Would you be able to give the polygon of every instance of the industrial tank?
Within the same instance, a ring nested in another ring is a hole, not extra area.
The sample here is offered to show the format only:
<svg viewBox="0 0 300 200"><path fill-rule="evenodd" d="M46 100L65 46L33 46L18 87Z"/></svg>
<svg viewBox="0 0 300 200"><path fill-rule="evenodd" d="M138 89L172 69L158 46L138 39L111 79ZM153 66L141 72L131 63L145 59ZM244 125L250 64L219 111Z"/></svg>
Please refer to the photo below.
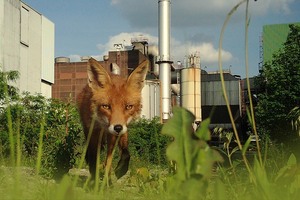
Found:
<svg viewBox="0 0 300 200"><path fill-rule="evenodd" d="M195 121L202 121L201 108L201 69L199 68L191 67L189 68L183 68L181 71L181 90L180 88L181 94L181 106L187 109L194 114L196 118Z"/></svg>
<svg viewBox="0 0 300 200"><path fill-rule="evenodd" d="M55 59L55 63L70 63L70 58L66 57L56 57Z"/></svg>

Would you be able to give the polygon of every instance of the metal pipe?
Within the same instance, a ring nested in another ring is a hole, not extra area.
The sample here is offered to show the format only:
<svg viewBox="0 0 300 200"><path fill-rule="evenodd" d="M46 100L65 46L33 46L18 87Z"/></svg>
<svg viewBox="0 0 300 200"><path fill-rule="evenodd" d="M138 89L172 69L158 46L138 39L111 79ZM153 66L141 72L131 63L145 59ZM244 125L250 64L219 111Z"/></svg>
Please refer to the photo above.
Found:
<svg viewBox="0 0 300 200"><path fill-rule="evenodd" d="M170 84L171 86L170 66L172 62L170 60L170 7L171 1L169 0L158 0L159 18L159 54L157 63L159 64L159 77L161 85L161 101L162 105L161 106L162 120L164 121L170 118L171 110L171 91Z"/></svg>

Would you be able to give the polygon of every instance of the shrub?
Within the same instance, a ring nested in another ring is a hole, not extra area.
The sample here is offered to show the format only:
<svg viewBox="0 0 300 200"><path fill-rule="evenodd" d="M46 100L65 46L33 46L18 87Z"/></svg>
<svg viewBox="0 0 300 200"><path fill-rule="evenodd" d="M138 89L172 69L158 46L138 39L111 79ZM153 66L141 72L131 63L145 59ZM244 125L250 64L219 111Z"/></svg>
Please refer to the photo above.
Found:
<svg viewBox="0 0 300 200"><path fill-rule="evenodd" d="M81 133L81 126L77 110L75 105L52 99L47 99L40 95L31 95L28 93L24 93L23 96L8 105L3 106L3 108L0 113L0 145L3 157L8 157L10 154L8 133L9 133L7 125L8 123L6 114L10 109L14 137L14 141L20 140L22 156L32 158L33 160L37 159L40 132L42 131L43 141L42 146L41 173L49 178L58 177L66 172L73 166L80 151L79 149L83 140L83 136ZM19 134L20 138L17 137Z"/></svg>
<svg viewBox="0 0 300 200"><path fill-rule="evenodd" d="M165 151L167 144L170 140L168 136L160 134L162 128L162 124L160 123L158 118L153 118L152 120L148 120L143 118L131 124L129 130L129 147L132 155L142 160L149 162L153 164L166 164L166 160Z"/></svg>
<svg viewBox="0 0 300 200"><path fill-rule="evenodd" d="M60 101L52 99L47 107L45 127L44 143L43 154L42 165L44 169L43 172L49 176L59 177L64 174L67 173L70 168L72 168L80 154L83 141L83 137L82 130L77 109L73 104L68 103L64 103Z"/></svg>

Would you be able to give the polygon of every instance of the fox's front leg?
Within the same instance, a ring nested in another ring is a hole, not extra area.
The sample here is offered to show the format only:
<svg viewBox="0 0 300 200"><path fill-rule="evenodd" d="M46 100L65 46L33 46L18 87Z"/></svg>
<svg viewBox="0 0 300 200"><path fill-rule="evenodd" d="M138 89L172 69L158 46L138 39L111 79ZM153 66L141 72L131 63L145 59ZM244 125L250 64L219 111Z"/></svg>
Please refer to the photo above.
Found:
<svg viewBox="0 0 300 200"><path fill-rule="evenodd" d="M125 175L128 170L130 158L130 155L128 149L128 133L126 133L122 135L119 141L119 145L120 155L120 159L116 168L115 169L115 174L118 179Z"/></svg>

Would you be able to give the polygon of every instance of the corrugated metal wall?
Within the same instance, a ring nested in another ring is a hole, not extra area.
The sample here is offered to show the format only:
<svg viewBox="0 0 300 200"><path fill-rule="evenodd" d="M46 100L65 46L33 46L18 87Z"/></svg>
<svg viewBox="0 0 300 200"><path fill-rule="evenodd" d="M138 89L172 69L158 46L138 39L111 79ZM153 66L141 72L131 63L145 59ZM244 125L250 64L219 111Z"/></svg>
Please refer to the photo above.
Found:
<svg viewBox="0 0 300 200"><path fill-rule="evenodd" d="M145 83L144 87L142 91L142 103L143 107L142 108L141 116L146 118L147 119L152 119L152 118L157 116L160 117L160 93L160 84L159 80L146 80Z"/></svg>
<svg viewBox="0 0 300 200"><path fill-rule="evenodd" d="M202 89L202 105L204 106L209 105L207 106L214 105L216 106L221 105L226 105L223 94L221 85L221 81L212 81L210 82L202 82L201 91ZM236 81L225 81L225 85L230 105L239 105L240 94L239 91L239 81L234 80Z"/></svg>

